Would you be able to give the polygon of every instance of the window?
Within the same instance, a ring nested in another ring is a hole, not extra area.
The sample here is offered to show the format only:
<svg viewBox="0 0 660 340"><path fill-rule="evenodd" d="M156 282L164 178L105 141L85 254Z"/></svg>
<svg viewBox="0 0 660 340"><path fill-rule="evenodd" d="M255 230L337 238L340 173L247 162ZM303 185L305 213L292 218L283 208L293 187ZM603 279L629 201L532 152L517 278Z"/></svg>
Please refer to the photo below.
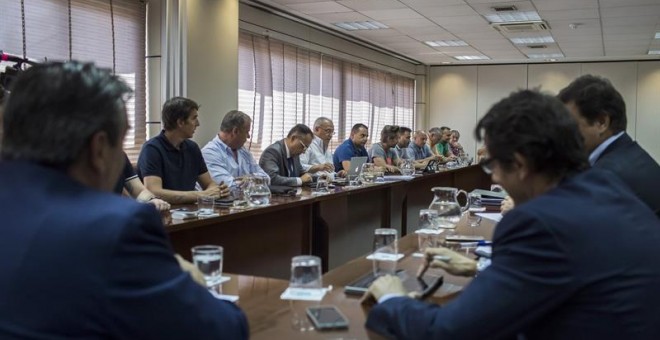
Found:
<svg viewBox="0 0 660 340"><path fill-rule="evenodd" d="M241 32L239 42L239 109L253 118L250 149L256 159L272 143L284 137L295 124L302 123L311 127L316 118L323 116L334 120L336 134L329 147L333 150L349 136L352 126L358 122L369 126L370 140L369 144L380 140L380 132L384 125L395 124L414 128L414 80L341 60L336 58L274 40Z"/></svg>
<svg viewBox="0 0 660 340"><path fill-rule="evenodd" d="M146 138L145 59L145 27L146 13L144 1L128 0L71 0L70 15L67 1L57 0L24 0L25 24L25 56L38 61L49 60L69 60L90 61L101 67L113 69L134 91L133 97L127 104L128 118L132 128L127 132L124 148L134 162ZM0 12L0 49L7 53L23 56L23 33L21 15L21 1L5 1Z"/></svg>

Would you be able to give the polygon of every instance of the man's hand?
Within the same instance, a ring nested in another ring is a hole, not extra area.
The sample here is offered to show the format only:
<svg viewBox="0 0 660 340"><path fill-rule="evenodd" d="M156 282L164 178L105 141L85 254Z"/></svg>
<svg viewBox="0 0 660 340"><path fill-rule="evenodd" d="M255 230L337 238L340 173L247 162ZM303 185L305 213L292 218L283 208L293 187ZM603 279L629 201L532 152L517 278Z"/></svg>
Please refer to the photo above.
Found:
<svg viewBox="0 0 660 340"><path fill-rule="evenodd" d="M334 165L331 163L326 163L324 164L323 165L323 170L329 172L334 172Z"/></svg>
<svg viewBox="0 0 660 340"><path fill-rule="evenodd" d="M199 191L197 193L197 197L206 196L217 198L221 197L221 187L219 186L213 186L206 189L207 190Z"/></svg>
<svg viewBox="0 0 660 340"><path fill-rule="evenodd" d="M477 262L471 259L446 248L441 247L439 248L427 248L425 252L425 264L429 262L431 267L436 268L440 268L453 275L462 276L474 276L477 272ZM433 259L436 255L448 258L448 260L443 260Z"/></svg>
<svg viewBox="0 0 660 340"><path fill-rule="evenodd" d="M396 276L391 275L387 275L379 278L375 281L372 284L368 289L367 294L371 295L377 302L383 295L390 294L395 294L405 296L407 296L407 292L402 283L400 279Z"/></svg>
<svg viewBox="0 0 660 340"><path fill-rule="evenodd" d="M218 185L218 186L220 190L220 197L227 197L230 195L231 191L231 190L224 182L220 182Z"/></svg>
<svg viewBox="0 0 660 340"><path fill-rule="evenodd" d="M309 173L305 173L300 177L302 181L302 183L307 183L312 181L312 177Z"/></svg>
<svg viewBox="0 0 660 340"><path fill-rule="evenodd" d="M503 215L510 211L511 210L515 207L515 204L513 200L510 196L506 196L501 203L501 207L500 208Z"/></svg>
<svg viewBox="0 0 660 340"><path fill-rule="evenodd" d="M398 167L391 165L386 165L386 172L391 173L400 173L400 169Z"/></svg>
<svg viewBox="0 0 660 340"><path fill-rule="evenodd" d="M170 209L170 204L160 199L156 198L153 198L146 203L154 205L159 211L166 211Z"/></svg>
<svg viewBox="0 0 660 340"><path fill-rule="evenodd" d="M337 174L338 177L346 177L347 173L346 170L340 170Z"/></svg>
<svg viewBox="0 0 660 340"><path fill-rule="evenodd" d="M203 275L196 266L182 258L179 254L175 254L175 258L176 258L182 270L189 273L194 281L202 286L206 288L206 282Z"/></svg>
<svg viewBox="0 0 660 340"><path fill-rule="evenodd" d="M310 173L316 173L316 172L325 170L325 164L318 164L311 166L308 171Z"/></svg>

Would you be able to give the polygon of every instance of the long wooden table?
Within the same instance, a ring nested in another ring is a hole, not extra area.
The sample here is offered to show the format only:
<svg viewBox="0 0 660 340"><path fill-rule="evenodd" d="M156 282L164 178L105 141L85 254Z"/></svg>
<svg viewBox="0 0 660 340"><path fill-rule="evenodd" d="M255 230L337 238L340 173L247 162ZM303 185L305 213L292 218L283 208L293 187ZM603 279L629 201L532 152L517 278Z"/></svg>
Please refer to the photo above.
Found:
<svg viewBox="0 0 660 340"><path fill-rule="evenodd" d="M291 327L292 309L289 302L280 299L280 295L288 286L288 280L239 275L231 275L232 279L221 286L222 293L239 295L239 305L247 315L252 339L365 339L370 336L364 326L366 315L357 297L344 295L343 287L357 278L372 270L372 262L365 259L366 253L330 271L323 276L323 285L334 287L319 304L324 305L335 305L348 317L350 325L349 329L333 331L314 331L302 332L296 331ZM398 264L398 268L404 269L412 276L421 263L421 259L410 256L417 250L417 235L411 234L399 240L399 250L406 255ZM432 298L432 302L443 304L456 296L456 287L463 287L468 284L470 280L466 278L453 276L436 269L435 275L444 275L445 283ZM474 234L483 236L487 239L491 239L495 223L485 219L478 228L470 228L462 219L456 231L462 234Z"/></svg>
<svg viewBox="0 0 660 340"><path fill-rule="evenodd" d="M220 216L206 219L182 220L170 220L166 226L174 251L189 259L192 246L203 244L218 244L224 247L224 271L240 274L284 279L288 279L291 257L303 254L313 254L322 257L324 272L334 269L370 250L373 230L377 228L388 227L397 228L402 236L413 230L417 223L419 209L427 208L432 199L431 188L437 186L457 187L468 191L477 188L490 188L490 178L477 165L420 176L410 181L389 182L355 188L336 187L331 194L316 196L306 187L301 195L296 197L272 197L270 206L235 212L225 208L216 208Z"/></svg>

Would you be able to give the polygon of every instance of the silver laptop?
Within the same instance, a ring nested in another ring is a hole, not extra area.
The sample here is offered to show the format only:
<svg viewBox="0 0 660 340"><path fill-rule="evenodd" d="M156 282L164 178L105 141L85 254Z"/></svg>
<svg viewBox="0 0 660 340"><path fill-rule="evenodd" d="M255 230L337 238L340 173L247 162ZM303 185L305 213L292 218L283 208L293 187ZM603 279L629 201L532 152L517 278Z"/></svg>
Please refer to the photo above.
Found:
<svg viewBox="0 0 660 340"><path fill-rule="evenodd" d="M347 175L350 176L359 176L363 164L367 163L368 157L352 157L350 163L350 167L348 170Z"/></svg>

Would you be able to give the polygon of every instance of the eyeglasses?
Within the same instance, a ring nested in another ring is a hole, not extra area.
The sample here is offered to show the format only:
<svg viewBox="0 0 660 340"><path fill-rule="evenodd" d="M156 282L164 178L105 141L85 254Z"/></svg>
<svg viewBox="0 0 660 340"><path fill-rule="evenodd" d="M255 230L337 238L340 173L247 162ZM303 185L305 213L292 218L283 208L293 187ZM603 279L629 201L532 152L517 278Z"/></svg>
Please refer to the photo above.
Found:
<svg viewBox="0 0 660 340"><path fill-rule="evenodd" d="M325 128L327 129L320 129L323 131L328 134L333 135L335 134L334 129L330 128Z"/></svg>
<svg viewBox="0 0 660 340"><path fill-rule="evenodd" d="M298 140L302 146L303 148L303 152L305 152L307 150L308 146L304 144L301 140Z"/></svg>
<svg viewBox="0 0 660 340"><path fill-rule="evenodd" d="M482 158L479 162L479 164L482 168L485 173L489 175L492 174L494 165L493 163L494 159L492 158Z"/></svg>

